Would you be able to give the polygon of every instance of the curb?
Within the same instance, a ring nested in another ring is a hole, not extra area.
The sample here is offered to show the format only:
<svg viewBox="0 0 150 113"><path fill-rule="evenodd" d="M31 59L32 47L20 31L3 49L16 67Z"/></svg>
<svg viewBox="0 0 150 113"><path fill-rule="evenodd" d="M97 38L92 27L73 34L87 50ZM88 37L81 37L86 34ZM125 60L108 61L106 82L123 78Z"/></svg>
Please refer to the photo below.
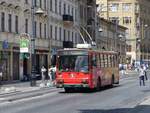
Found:
<svg viewBox="0 0 150 113"><path fill-rule="evenodd" d="M59 89L53 88L41 88L38 90L23 92L19 92L11 94L11 93L7 95L4 95L0 96L0 102L10 102L19 100L23 99L32 98L30 97L35 97L49 93L57 91Z"/></svg>
<svg viewBox="0 0 150 113"><path fill-rule="evenodd" d="M137 105L150 105L150 96L149 96L145 98Z"/></svg>

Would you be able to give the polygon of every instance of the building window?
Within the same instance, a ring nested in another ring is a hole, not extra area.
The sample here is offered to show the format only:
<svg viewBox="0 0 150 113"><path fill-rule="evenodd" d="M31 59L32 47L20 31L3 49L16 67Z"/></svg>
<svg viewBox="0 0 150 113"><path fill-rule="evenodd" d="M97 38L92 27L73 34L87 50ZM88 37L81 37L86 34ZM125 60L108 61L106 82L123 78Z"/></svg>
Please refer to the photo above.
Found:
<svg viewBox="0 0 150 113"><path fill-rule="evenodd" d="M15 30L17 34L18 32L18 16L15 16Z"/></svg>
<svg viewBox="0 0 150 113"><path fill-rule="evenodd" d="M57 0L55 0L55 13L58 13L57 8Z"/></svg>
<svg viewBox="0 0 150 113"><path fill-rule="evenodd" d="M68 4L68 14L70 14L70 6Z"/></svg>
<svg viewBox="0 0 150 113"><path fill-rule="evenodd" d="M46 39L47 35L47 27L45 23L44 25L44 36Z"/></svg>
<svg viewBox="0 0 150 113"><path fill-rule="evenodd" d="M25 19L25 33L28 33L28 19Z"/></svg>
<svg viewBox="0 0 150 113"><path fill-rule="evenodd" d="M77 21L77 9L75 9L75 21Z"/></svg>
<svg viewBox="0 0 150 113"><path fill-rule="evenodd" d="M66 30L64 28L64 41L66 41Z"/></svg>
<svg viewBox="0 0 150 113"><path fill-rule="evenodd" d="M52 1L54 0L50 0L50 11L53 11L53 2Z"/></svg>
<svg viewBox="0 0 150 113"><path fill-rule="evenodd" d="M57 36L57 25L55 28L55 39L56 41L58 37Z"/></svg>
<svg viewBox="0 0 150 113"><path fill-rule="evenodd" d="M123 6L122 5L123 11L131 11L131 3L124 3L122 4Z"/></svg>
<svg viewBox="0 0 150 113"><path fill-rule="evenodd" d="M64 14L66 14L66 4L64 4Z"/></svg>
<svg viewBox="0 0 150 113"><path fill-rule="evenodd" d="M72 32L72 40L70 41L74 42L74 32Z"/></svg>
<svg viewBox="0 0 150 113"><path fill-rule="evenodd" d="M131 22L131 17L123 17L123 24L130 24Z"/></svg>
<svg viewBox="0 0 150 113"><path fill-rule="evenodd" d="M35 20L34 25L34 36L37 37L37 22Z"/></svg>
<svg viewBox="0 0 150 113"><path fill-rule="evenodd" d="M60 26L59 31L59 39L61 42L62 38L62 32L61 34L62 28Z"/></svg>
<svg viewBox="0 0 150 113"><path fill-rule="evenodd" d="M53 27L54 26L50 25L50 37L52 40L53 36Z"/></svg>
<svg viewBox="0 0 150 113"><path fill-rule="evenodd" d="M61 6L62 2L60 1L59 1L59 13L61 16Z"/></svg>
<svg viewBox="0 0 150 113"><path fill-rule="evenodd" d="M40 38L42 38L42 23L40 21L39 26L39 28Z"/></svg>
<svg viewBox="0 0 150 113"><path fill-rule="evenodd" d="M111 22L117 24L115 23L119 24L119 17L110 17L109 19Z"/></svg>
<svg viewBox="0 0 150 113"><path fill-rule="evenodd" d="M28 0L25 0L25 4L28 4Z"/></svg>
<svg viewBox="0 0 150 113"><path fill-rule="evenodd" d="M114 3L110 4L112 6L108 8L110 9L109 10L113 12L117 12L119 8L119 3Z"/></svg>
<svg viewBox="0 0 150 113"><path fill-rule="evenodd" d="M74 16L74 10L72 6L72 10L71 13L72 11L72 16Z"/></svg>
<svg viewBox="0 0 150 113"><path fill-rule="evenodd" d="M34 0L34 6L37 7L37 0Z"/></svg>
<svg viewBox="0 0 150 113"><path fill-rule="evenodd" d="M39 0L39 7L42 8L42 0Z"/></svg>
<svg viewBox="0 0 150 113"><path fill-rule="evenodd" d="M127 52L131 52L132 45L131 47L131 45L127 45Z"/></svg>
<svg viewBox="0 0 150 113"><path fill-rule="evenodd" d="M8 31L11 32L12 32L12 15L10 13L8 16Z"/></svg>
<svg viewBox="0 0 150 113"><path fill-rule="evenodd" d="M78 34L76 32L75 34L75 42L76 44L78 40L77 37L78 39Z"/></svg>
<svg viewBox="0 0 150 113"><path fill-rule="evenodd" d="M68 41L71 41L70 32L69 30L68 33Z"/></svg>
<svg viewBox="0 0 150 113"><path fill-rule="evenodd" d="M3 11L1 14L1 29L3 33L5 30L5 13Z"/></svg>
<svg viewBox="0 0 150 113"><path fill-rule="evenodd" d="M47 0L44 0L44 8L46 11L47 7Z"/></svg>

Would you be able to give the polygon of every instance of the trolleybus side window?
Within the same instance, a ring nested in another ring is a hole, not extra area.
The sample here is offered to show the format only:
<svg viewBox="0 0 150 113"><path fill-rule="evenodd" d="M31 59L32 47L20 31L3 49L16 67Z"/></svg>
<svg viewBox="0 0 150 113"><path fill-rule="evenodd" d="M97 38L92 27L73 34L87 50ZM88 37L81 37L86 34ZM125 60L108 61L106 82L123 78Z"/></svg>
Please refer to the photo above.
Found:
<svg viewBox="0 0 150 113"><path fill-rule="evenodd" d="M97 63L96 59L96 55L94 53L92 56L92 66L96 67L97 66L96 61Z"/></svg>
<svg viewBox="0 0 150 113"><path fill-rule="evenodd" d="M96 56L97 60L97 66L100 67L100 62L101 64L100 59L99 52Z"/></svg>
<svg viewBox="0 0 150 113"><path fill-rule="evenodd" d="M110 59L111 63L111 67L114 67L114 63L113 56L115 55L111 55Z"/></svg>
<svg viewBox="0 0 150 113"><path fill-rule="evenodd" d="M104 65L104 55L102 54L100 54L100 57L101 61L100 59L101 63L101 66L103 69Z"/></svg>
<svg viewBox="0 0 150 113"><path fill-rule="evenodd" d="M114 63L114 67L117 67L117 62L118 64L117 59L117 55L114 55L113 57Z"/></svg>
<svg viewBox="0 0 150 113"><path fill-rule="evenodd" d="M101 54L98 54L99 58L99 64L101 68Z"/></svg>
<svg viewBox="0 0 150 113"><path fill-rule="evenodd" d="M108 59L106 54L104 54L104 61L105 65L103 66L108 67L108 61L107 63Z"/></svg>
<svg viewBox="0 0 150 113"><path fill-rule="evenodd" d="M111 64L111 56L112 55L108 54L108 67L112 67Z"/></svg>

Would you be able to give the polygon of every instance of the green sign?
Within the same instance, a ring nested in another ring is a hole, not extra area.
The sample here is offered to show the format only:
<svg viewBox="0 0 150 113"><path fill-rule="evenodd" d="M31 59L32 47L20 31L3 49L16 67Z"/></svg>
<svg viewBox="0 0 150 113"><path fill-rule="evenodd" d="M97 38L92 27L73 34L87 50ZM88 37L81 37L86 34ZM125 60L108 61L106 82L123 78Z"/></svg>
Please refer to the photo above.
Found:
<svg viewBox="0 0 150 113"><path fill-rule="evenodd" d="M20 52L23 53L28 53L29 52L30 38L28 34L24 33L25 34L21 34L20 37Z"/></svg>
<svg viewBox="0 0 150 113"><path fill-rule="evenodd" d="M20 39L20 48L28 48L29 46L29 40L27 39Z"/></svg>

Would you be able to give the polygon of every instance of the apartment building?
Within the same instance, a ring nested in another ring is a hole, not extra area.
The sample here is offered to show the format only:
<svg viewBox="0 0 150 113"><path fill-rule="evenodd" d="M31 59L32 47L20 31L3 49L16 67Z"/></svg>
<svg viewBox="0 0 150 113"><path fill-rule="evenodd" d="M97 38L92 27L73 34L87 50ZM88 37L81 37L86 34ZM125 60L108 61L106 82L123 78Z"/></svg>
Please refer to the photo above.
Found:
<svg viewBox="0 0 150 113"><path fill-rule="evenodd" d="M127 58L129 61L129 63L131 63L135 61L146 61L150 58L149 53L150 52L149 50L150 48L148 47L149 43L148 38L148 27L150 24L150 18L149 14L150 10L150 1L146 0L97 0L97 4L99 4L100 9L101 9L99 14L100 14L99 16L109 20L110 21L128 28L127 37L126 36L127 48Z"/></svg>
<svg viewBox="0 0 150 113"><path fill-rule="evenodd" d="M118 31L115 30L117 29L113 29L117 27L116 26L116 24L115 24L111 22L106 19L102 18L98 18L98 22L100 23L101 27L99 29L98 37L97 39L98 49L103 50L101 51L107 50L108 46L109 47L111 51L117 51L119 54L119 63L124 64L126 61L126 39L125 41L126 32L127 28L123 26L119 25L117 26L118 27ZM117 39L116 36L116 35L118 35Z"/></svg>
<svg viewBox="0 0 150 113"><path fill-rule="evenodd" d="M91 27L95 27L95 23L92 23L90 27L87 25L87 21L93 17L93 21L95 17L96 5L96 1L94 0L37 0L33 0L34 6L32 4L32 0L0 0L0 46L0 70L3 74L3 80L17 80L21 79L25 75L30 76L31 72L31 58L29 57L22 58L22 54L20 52L20 45L19 47L20 39L20 34L25 33L29 34L31 38L33 34L32 32L32 28L34 29L35 37L35 41L36 63L36 71L37 75L40 74L40 69L43 64L47 68L51 63L51 56L56 54L56 50L60 48L66 47L66 45L74 46L78 43L84 43L79 33L82 32L81 26L83 26L90 34L93 39L95 31ZM33 6L35 13L40 7L44 14L36 14L32 15L32 5ZM90 8L92 15L88 15L87 12ZM32 26L32 16L34 16L34 26Z"/></svg>

